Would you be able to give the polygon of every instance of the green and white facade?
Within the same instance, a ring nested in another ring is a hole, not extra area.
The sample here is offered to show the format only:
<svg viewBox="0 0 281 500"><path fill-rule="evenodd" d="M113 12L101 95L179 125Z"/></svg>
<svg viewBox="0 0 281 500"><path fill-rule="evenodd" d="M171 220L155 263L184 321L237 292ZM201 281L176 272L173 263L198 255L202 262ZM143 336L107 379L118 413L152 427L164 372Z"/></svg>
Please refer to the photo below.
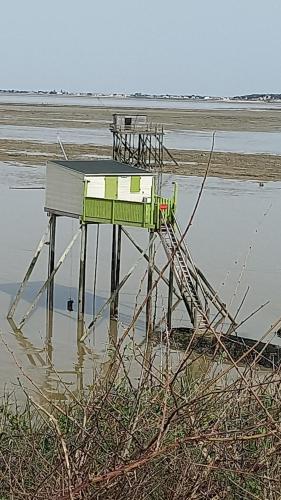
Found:
<svg viewBox="0 0 281 500"><path fill-rule="evenodd" d="M92 161L63 161L51 162L47 163L46 180L46 190L45 211L66 216L80 218L83 223L99 223L116 224L154 229L159 228L160 218L160 210L168 222L172 221L176 202L175 195L170 199L160 197L155 194L155 174L130 165L111 160L96 160Z"/></svg>

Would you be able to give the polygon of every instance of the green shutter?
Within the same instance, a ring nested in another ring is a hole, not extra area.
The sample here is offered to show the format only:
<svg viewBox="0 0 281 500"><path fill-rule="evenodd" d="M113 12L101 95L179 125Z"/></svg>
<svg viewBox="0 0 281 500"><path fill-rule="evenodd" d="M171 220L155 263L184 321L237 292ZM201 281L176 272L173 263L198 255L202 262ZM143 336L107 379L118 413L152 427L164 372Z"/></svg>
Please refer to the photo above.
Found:
<svg viewBox="0 0 281 500"><path fill-rule="evenodd" d="M117 199L118 195L118 178L116 177L110 176L106 176L105 179L105 198L108 199Z"/></svg>
<svg viewBox="0 0 281 500"><path fill-rule="evenodd" d="M131 179L130 188L130 192L133 193L139 193L140 191L140 176L132 176Z"/></svg>

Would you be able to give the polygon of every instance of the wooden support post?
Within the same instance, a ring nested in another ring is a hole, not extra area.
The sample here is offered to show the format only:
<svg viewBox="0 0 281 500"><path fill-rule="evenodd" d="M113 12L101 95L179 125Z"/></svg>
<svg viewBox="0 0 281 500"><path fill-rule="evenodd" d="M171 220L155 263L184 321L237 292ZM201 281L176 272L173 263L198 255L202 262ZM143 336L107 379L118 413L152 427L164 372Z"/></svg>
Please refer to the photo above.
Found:
<svg viewBox="0 0 281 500"><path fill-rule="evenodd" d="M48 227L48 229L44 234L41 239L39 244L34 255L30 264L23 280L11 305L7 315L8 320L9 319L13 318L16 308L22 295L24 289L31 275L40 255L43 248L46 242L46 238L48 237L49 229Z"/></svg>
<svg viewBox="0 0 281 500"><path fill-rule="evenodd" d="M147 294L150 294L152 288L153 276L153 270L154 250L154 246L153 241L154 237L154 233L151 229L149 232L149 249L148 253L149 259L148 269L147 286ZM147 300L146 309L146 330L147 336L150 336L151 331L152 327L152 297L153 296L149 295Z"/></svg>
<svg viewBox="0 0 281 500"><path fill-rule="evenodd" d="M118 225L117 238L117 246L116 261L116 265L115 286L115 290L118 288L120 281L121 257L121 253L122 235L122 226ZM114 302L114 313L116 319L118 317L119 301L119 292L117 292Z"/></svg>
<svg viewBox="0 0 281 500"><path fill-rule="evenodd" d="M112 246L111 267L111 297L114 292L115 292L116 288L116 264L117 260L116 249L116 225L113 225L112 232ZM110 319L114 319L115 317L115 300L113 300L110 304Z"/></svg>
<svg viewBox="0 0 281 500"><path fill-rule="evenodd" d="M72 247L77 239L80 232L80 228L70 242L58 261L53 271L46 281L44 282L33 301L29 308L23 317L20 323L18 328L21 329L27 321L31 315L35 308L41 296L45 291L62 265Z"/></svg>
<svg viewBox="0 0 281 500"><path fill-rule="evenodd" d="M83 327L85 308L85 298L86 276L86 264L87 242L87 224L82 223L81 228L81 236L80 259L79 279L78 292L78 332L83 331Z"/></svg>
<svg viewBox="0 0 281 500"><path fill-rule="evenodd" d="M48 280L54 272L55 266L55 253L56 231L56 215L52 214L49 220L49 247L48 270ZM47 336L52 335L53 318L54 298L54 277L50 281L47 288Z"/></svg>
<svg viewBox="0 0 281 500"><path fill-rule="evenodd" d="M169 332L171 331L172 327L172 320L173 300L173 281L174 271L173 260L170 265L169 276L169 286L168 301L167 320L167 328Z"/></svg>

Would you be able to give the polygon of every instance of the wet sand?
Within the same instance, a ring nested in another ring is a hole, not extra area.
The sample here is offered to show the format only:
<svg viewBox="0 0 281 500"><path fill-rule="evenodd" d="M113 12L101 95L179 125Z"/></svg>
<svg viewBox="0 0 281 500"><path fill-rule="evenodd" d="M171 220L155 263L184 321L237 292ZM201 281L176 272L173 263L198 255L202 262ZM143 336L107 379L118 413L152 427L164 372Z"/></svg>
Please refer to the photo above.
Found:
<svg viewBox="0 0 281 500"><path fill-rule="evenodd" d="M280 108L259 110L189 110L167 109L126 108L126 110L119 108L101 107L37 105L1 104L0 109L0 125L32 126L37 127L51 127L57 130L64 127L73 128L80 128L107 129L114 112L123 112L135 114L147 114L151 120L157 123L163 123L166 130L178 131L187 130L211 130L265 132L281 132L281 112ZM215 152L213 156L209 176L235 179L281 180L281 156L265 154L258 154L223 153ZM30 140L0 139L0 161L32 165L41 165L52 159L61 158L61 152L57 144L49 144ZM204 151L182 150L171 150L179 164L178 168L166 157L165 171L183 175L193 175L200 176L204 174L210 153ZM82 144L65 144L65 148L70 158L75 159L81 157L85 159L111 155L111 147Z"/></svg>
<svg viewBox="0 0 281 500"><path fill-rule="evenodd" d="M246 180L279 181L281 178L281 157L273 155L248 155L232 153L213 153L209 176L224 178ZM62 154L57 144L43 144L38 142L9 140L0 140L0 161L20 164L33 165L43 165L48 161L62 158ZM174 157L180 166L175 166L167 157L164 169L165 172L191 176L200 176L204 175L207 165L209 157L209 152L170 150ZM111 153L111 147L69 144L64 144L65 149L70 159L87 159L100 157L110 157Z"/></svg>
<svg viewBox="0 0 281 500"><path fill-rule="evenodd" d="M271 109L252 109L212 110L208 109L204 110L145 108L89 107L85 106L71 106L8 104L0 104L0 124L29 126L72 127L90 128L107 127L111 121L113 113L139 114L145 114L154 122L163 124L167 130L211 130L269 132L281 132L281 108Z"/></svg>
<svg viewBox="0 0 281 500"><path fill-rule="evenodd" d="M213 153L209 172L209 176L229 179L246 180L280 181L281 177L281 156L269 155L259 155L251 154L251 155L232 153L218 153ZM179 163L179 167L174 167L171 165L165 165L164 171L168 172L172 171L177 174L203 176L206 170L210 154L209 152L191 151L173 151L173 155Z"/></svg>

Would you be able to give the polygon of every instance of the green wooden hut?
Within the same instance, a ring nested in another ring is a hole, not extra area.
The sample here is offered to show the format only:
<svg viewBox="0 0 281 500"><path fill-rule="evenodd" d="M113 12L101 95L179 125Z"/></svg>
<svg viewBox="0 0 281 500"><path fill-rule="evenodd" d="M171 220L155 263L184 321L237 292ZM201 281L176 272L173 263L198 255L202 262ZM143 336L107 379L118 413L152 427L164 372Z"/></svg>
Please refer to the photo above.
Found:
<svg viewBox="0 0 281 500"><path fill-rule="evenodd" d="M49 162L47 166L46 179L46 190L45 211L55 214L78 218L85 223L101 223L133 226L158 230L160 222L160 210L168 222L172 222L176 201L176 191L171 199L156 195L156 178L154 173L131 165L111 160L71 161L63 161Z"/></svg>

